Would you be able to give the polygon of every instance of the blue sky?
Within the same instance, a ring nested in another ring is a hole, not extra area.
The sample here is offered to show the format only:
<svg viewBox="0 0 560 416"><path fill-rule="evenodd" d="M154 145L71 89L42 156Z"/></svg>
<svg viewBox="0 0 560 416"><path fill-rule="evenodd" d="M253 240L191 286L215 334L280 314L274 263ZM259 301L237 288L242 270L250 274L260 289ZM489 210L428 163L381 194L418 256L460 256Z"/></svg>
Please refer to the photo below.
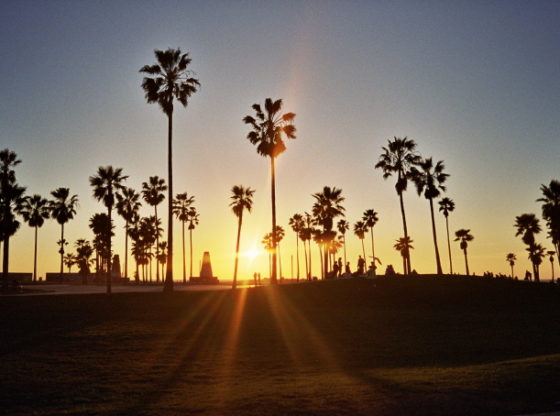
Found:
<svg viewBox="0 0 560 416"><path fill-rule="evenodd" d="M341 187L346 197L347 219L354 223L365 209L375 208L382 218L376 229L378 249L384 263L401 264L392 244L400 235L400 215L392 181L384 181L373 166L387 138L407 136L417 141L421 154L445 160L450 177L447 194L458 204L450 228L471 228L476 240L471 245L471 268L480 274L487 269L506 272L505 253L517 252L521 268L529 268L521 241L514 237L514 217L524 212L538 212L539 185L559 176L560 76L560 3L551 1L446 2L442 1L170 2L4 1L0 6L0 89L0 147L15 150L23 161L16 173L29 192L46 195L56 187L67 186L81 198L79 216L67 227L70 239L88 237L87 218L103 208L93 200L87 179L101 165L121 166L130 177L129 184L137 188L151 175L166 176L165 118L156 106L144 103L139 68L154 61L153 49L178 46L192 55L192 66L203 86L185 109L177 110L175 128L175 190L195 194L202 217L195 241L197 253L211 249L218 275L230 276L236 222L227 205L230 187L239 183L257 189L254 212L246 221L242 243L247 248L258 243L269 225L270 214L268 161L258 156L245 137L247 129L240 119L250 112L250 106L268 97L283 98L286 111L295 111L298 136L278 162L278 206L280 222L284 227L293 213L311 209L312 195L326 185ZM405 197L416 249L413 255L420 272L430 272L434 267L427 201L418 198L411 188ZM14 270L30 270L32 231L24 226L13 241ZM56 225L51 222L42 229L40 271L56 269ZM265 256L253 264L241 264L242 272L251 276L253 269L266 270ZM358 239L348 241L353 265L360 250ZM439 217L438 230L441 251L445 254L443 218ZM294 252L289 232L284 253ZM458 268L462 260L458 247L454 247Z"/></svg>

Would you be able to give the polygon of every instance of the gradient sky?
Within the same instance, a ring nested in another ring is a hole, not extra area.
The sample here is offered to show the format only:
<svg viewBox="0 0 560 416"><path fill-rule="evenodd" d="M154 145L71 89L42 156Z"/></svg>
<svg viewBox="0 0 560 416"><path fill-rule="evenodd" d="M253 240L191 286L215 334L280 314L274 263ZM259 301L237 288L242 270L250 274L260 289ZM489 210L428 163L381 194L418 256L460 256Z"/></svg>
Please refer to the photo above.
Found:
<svg viewBox="0 0 560 416"><path fill-rule="evenodd" d="M504 256L510 251L518 254L517 274L530 268L521 239L514 237L514 216L530 211L540 215L539 186L559 177L560 140L560 3L555 1L304 1L267 2L243 1L144 2L108 1L3 1L0 5L0 148L13 149L24 162L17 167L17 180L31 192L47 196L55 187L69 187L80 199L79 215L66 226L66 239L91 238L87 219L105 208L93 199L88 179L101 164L122 167L130 177L127 184L137 189L150 175L166 176L166 118L157 106L145 104L138 68L154 62L153 50L176 46L189 53L203 88L191 98L187 110L176 107L174 131L174 191L193 194L202 219L195 233L195 271L203 251L210 250L216 276L227 280L232 274L237 220L228 207L231 186L239 184L256 188L253 214L245 216L241 251L256 247L270 227L269 160L259 156L246 138L248 128L240 120L251 111L250 106L268 97L284 99L284 110L296 112L297 137L277 161L277 222L286 228L290 215L312 209L312 195L325 185L342 187L348 220L354 224L369 207L379 212L380 221L376 227L376 253L385 265L391 263L400 271L403 263L392 245L403 231L393 179L386 181L373 167L388 138L407 136L416 141L422 155L444 160L450 177L447 196L456 201L456 210L450 217L450 229L469 228L476 239L469 246L471 272L509 272ZM405 198L410 234L414 240L413 267L423 274L435 271L428 202L410 189ZM59 225L49 220L39 232L39 275L57 270ZM25 224L11 241L11 271L32 271L33 230ZM258 271L267 276L267 257L261 254L252 262L242 258L239 269L243 279ZM282 246L284 276L290 277L290 255L295 253L295 235L289 231ZM448 269L443 215L436 216L443 268ZM348 255L354 269L361 247L358 238L348 234ZM181 275L179 222L175 227L176 279ZM124 254L123 220L117 218L116 253ZM457 243L452 243L455 270L464 271L463 259ZM548 260L541 271L546 279L551 275ZM551 249L544 232L537 239ZM314 246L315 271L318 267L317 251Z"/></svg>

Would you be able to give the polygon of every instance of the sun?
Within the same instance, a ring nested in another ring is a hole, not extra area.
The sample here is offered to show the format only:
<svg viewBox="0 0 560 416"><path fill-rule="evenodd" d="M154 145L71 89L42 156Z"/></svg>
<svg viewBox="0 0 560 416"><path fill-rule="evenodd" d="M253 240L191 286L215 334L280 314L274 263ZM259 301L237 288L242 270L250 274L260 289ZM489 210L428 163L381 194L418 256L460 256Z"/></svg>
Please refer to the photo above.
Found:
<svg viewBox="0 0 560 416"><path fill-rule="evenodd" d="M246 256L251 263L255 258L261 254L262 254L262 250L257 249L254 245L252 248L248 250L243 254Z"/></svg>

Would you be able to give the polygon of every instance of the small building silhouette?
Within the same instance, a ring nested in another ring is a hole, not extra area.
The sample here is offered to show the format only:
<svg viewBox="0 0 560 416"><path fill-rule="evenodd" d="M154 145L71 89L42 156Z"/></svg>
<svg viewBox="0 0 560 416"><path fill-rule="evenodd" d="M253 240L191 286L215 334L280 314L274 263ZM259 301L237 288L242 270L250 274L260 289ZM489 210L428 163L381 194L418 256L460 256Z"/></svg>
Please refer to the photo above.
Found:
<svg viewBox="0 0 560 416"><path fill-rule="evenodd" d="M202 264L199 277L191 277L190 280L191 283L204 284L218 284L219 282L218 278L213 275L209 251L204 251L203 257Z"/></svg>

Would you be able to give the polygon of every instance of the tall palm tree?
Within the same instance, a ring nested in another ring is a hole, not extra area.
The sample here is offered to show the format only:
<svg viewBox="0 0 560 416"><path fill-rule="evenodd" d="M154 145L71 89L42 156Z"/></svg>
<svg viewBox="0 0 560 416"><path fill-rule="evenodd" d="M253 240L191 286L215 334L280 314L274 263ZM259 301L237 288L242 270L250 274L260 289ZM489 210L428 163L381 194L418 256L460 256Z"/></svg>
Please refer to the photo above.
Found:
<svg viewBox="0 0 560 416"><path fill-rule="evenodd" d="M432 231L435 251L437 271L438 276L442 274L442 270L438 247L433 205L433 199L438 198L443 190L444 193L446 189L443 184L450 175L444 172L445 167L443 161L439 161L434 165L431 157L418 162L419 170L415 167L411 167L411 176L416 186L419 196L423 192L425 198L429 200L432 225Z"/></svg>
<svg viewBox="0 0 560 416"><path fill-rule="evenodd" d="M549 236L551 237L556 254L560 263L560 181L556 180L552 180L548 186L542 185L540 189L543 195L542 198L537 199L538 202L542 202L542 215L549 229Z"/></svg>
<svg viewBox="0 0 560 416"><path fill-rule="evenodd" d="M172 134L174 101L177 100L183 107L187 106L189 97L196 92L200 85L199 80L193 77L191 72L188 68L191 62L188 53L182 53L180 49L170 49L154 51L157 63L153 65L145 65L139 71L151 76L143 78L142 87L145 92L145 97L148 103L158 103L168 119L168 239L168 256L164 290L173 291L173 230L172 211L173 189L172 160Z"/></svg>
<svg viewBox="0 0 560 416"><path fill-rule="evenodd" d="M90 259L93 253L93 249L88 241L84 239L78 239L75 244L76 250L75 262L78 266L80 275L82 276L82 282L83 284L87 283L87 276L90 272L90 268L89 268L91 261Z"/></svg>
<svg viewBox="0 0 560 416"><path fill-rule="evenodd" d="M551 265L551 282L554 282L555 275L554 272L554 257L556 254L557 253L553 250L550 250L546 252L546 254L547 256L548 254Z"/></svg>
<svg viewBox="0 0 560 416"><path fill-rule="evenodd" d="M316 218L317 224L322 227L322 235L325 246L328 246L331 241L336 237L336 231L333 231L334 219L340 216L344 216L345 208L341 205L345 198L342 195L342 191L340 188L324 186L322 191L312 195L315 200L312 209L313 216ZM323 252L323 278L326 278L328 273L328 250L324 249Z"/></svg>
<svg viewBox="0 0 560 416"><path fill-rule="evenodd" d="M345 234L349 229L349 223L344 219L342 219L337 222L337 229L340 234L341 234L342 238L344 254L344 264L346 265L347 261L346 242Z"/></svg>
<svg viewBox="0 0 560 416"><path fill-rule="evenodd" d="M443 197L439 202L439 211L442 212L445 218L446 222L447 241L448 245L448 251L450 266L450 274L454 274L453 273L451 250L448 219L449 213L454 211L455 205L454 201L447 197Z"/></svg>
<svg viewBox="0 0 560 416"><path fill-rule="evenodd" d="M250 213L253 205L253 197L255 190L248 187L244 187L241 185L234 185L231 190L231 201L230 206L233 212L238 219L238 225L236 245L236 250L233 279L232 289L235 289L237 284L237 276L239 253L241 229L243 220L243 214L244 210Z"/></svg>
<svg viewBox="0 0 560 416"><path fill-rule="evenodd" d="M374 241L373 230L374 227L377 223L379 219L378 217L378 213L371 209L369 209L364 212L362 219L365 224L369 229L371 234L372 254L374 267L373 268L373 276L376 276L376 268L375 264L376 260L374 245Z"/></svg>
<svg viewBox="0 0 560 416"><path fill-rule="evenodd" d="M275 229L273 234L273 238L275 243L275 251L277 252L278 258L278 266L279 270L280 278L283 278L282 269L281 252L280 248L280 244L283 239L285 235L285 231L283 227L277 225Z"/></svg>
<svg viewBox="0 0 560 416"><path fill-rule="evenodd" d="M506 260L509 264L511 268L511 277L513 280L514 275L514 271L513 268L517 259L515 254L513 253L508 253L506 256Z"/></svg>
<svg viewBox="0 0 560 416"><path fill-rule="evenodd" d="M460 229L455 232L456 237L454 241L460 241L460 247L463 251L465 260L466 273L468 277L469 274L469 268L468 263L467 252L468 242L472 241L474 238L470 233L470 229Z"/></svg>
<svg viewBox="0 0 560 416"><path fill-rule="evenodd" d="M395 242L394 247L397 251L399 251L402 257L403 261L403 270L406 271L406 259L409 251L415 248L412 246L413 240L408 236L406 237L402 237L396 240L396 244Z"/></svg>
<svg viewBox="0 0 560 416"><path fill-rule="evenodd" d="M76 264L76 255L72 253L67 253L64 258L64 263L68 269L68 273L71 273L72 266Z"/></svg>
<svg viewBox="0 0 560 416"><path fill-rule="evenodd" d="M302 229L300 232L300 237L304 244L304 249L306 269L306 279L311 280L312 269L311 258L311 242L313 226L313 219L311 215L306 211L303 215L303 222L304 224Z"/></svg>
<svg viewBox="0 0 560 416"><path fill-rule="evenodd" d="M167 259L167 242L163 241L160 241L158 245L157 250L157 254L156 256L158 265L159 264L161 264L162 270L162 276L163 274L163 270L165 266Z"/></svg>
<svg viewBox="0 0 560 416"><path fill-rule="evenodd" d="M89 178L90 184L93 188L93 197L99 201L102 201L107 209L108 220L107 263L107 293L111 294L111 244L112 210L115 204L116 194L120 193L124 187L123 182L129 177L122 174L122 168L113 168L112 166L98 167L97 174Z"/></svg>
<svg viewBox="0 0 560 416"><path fill-rule="evenodd" d="M363 221L357 221L354 225L354 230L353 228L354 233L361 241L364 259L365 260L366 258L364 242L365 235L367 232L368 228L366 225Z"/></svg>
<svg viewBox="0 0 560 416"><path fill-rule="evenodd" d="M60 251L59 249L60 259L60 273L62 276L63 270L64 244L64 225L75 217L78 204L78 199L77 195L70 195L70 191L69 188L64 188L60 187L50 193L55 198L51 202L51 217L55 219L61 226Z"/></svg>
<svg viewBox="0 0 560 416"><path fill-rule="evenodd" d="M125 272L124 277L128 277L128 256L129 258L128 241L129 234L128 232L129 224L134 218L136 216L141 205L140 198L140 194L131 188L123 187L121 193L117 193L117 205L116 203L117 212L125 221Z"/></svg>
<svg viewBox="0 0 560 416"><path fill-rule="evenodd" d="M243 122L251 126L252 130L247 134L247 138L252 144L257 146L257 153L264 157L269 157L271 161L271 192L272 214L272 231L273 237L272 241L276 242L276 206L275 183L275 159L286 150L286 146L284 142L283 137L290 139L296 139L295 135L296 129L293 123L295 117L295 113L289 113L281 114L282 104L281 98L275 101L267 97L264 106L264 112L259 104L253 104L252 108L255 112L255 117L248 115L243 118ZM271 283L277 284L277 259L276 246L272 252L272 266Z"/></svg>
<svg viewBox="0 0 560 416"><path fill-rule="evenodd" d="M395 187L397 193L399 197L401 213L403 223L404 237L408 237L407 225L403 197L403 192L407 190L407 186L411 168L421 160L420 156L416 151L416 143L406 137L402 138L394 137L393 141L389 139L387 147L382 147L383 152L374 168L383 170L383 178L386 179L394 174L398 177ZM412 270L409 251L407 254L407 266L405 274L409 274Z"/></svg>
<svg viewBox="0 0 560 416"><path fill-rule="evenodd" d="M531 252L534 251L536 245L535 242L535 234L540 233L541 229L539 222L535 214L530 213L526 213L516 217L516 220L514 225L517 229L515 236L522 235L522 241L528 246L528 250L531 258ZM533 270L533 274L537 279L538 272L536 266L534 262L532 262Z"/></svg>
<svg viewBox="0 0 560 416"><path fill-rule="evenodd" d="M99 275L100 271L107 272L108 268L107 258L109 257L110 253L108 242L109 242L110 237L115 236L113 231L114 227L110 221L108 215L105 213L97 213L90 216L89 227L94 232L93 247L96 253L95 264L96 262L96 275ZM99 263L101 258L101 264Z"/></svg>
<svg viewBox="0 0 560 416"><path fill-rule="evenodd" d="M300 278L299 253L299 241L301 232L304 227L304 222L302 214L295 213L289 220L289 224L296 235L296 258L297 278L297 282L299 282Z"/></svg>
<svg viewBox="0 0 560 416"><path fill-rule="evenodd" d="M182 250L183 272L183 283L186 283L186 273L185 250L185 225L189 220L189 211L191 207L195 200L194 196L188 196L186 192L184 193L177 194L173 202L173 213L182 224ZM192 276L192 268L191 270L191 278ZM192 257L191 262L192 264Z"/></svg>
<svg viewBox="0 0 560 416"><path fill-rule="evenodd" d="M131 238L133 243L131 249L131 253L135 260L135 283L139 284L140 280L139 269L139 255L142 249L140 228L141 226L141 219L138 213L139 212L135 212L130 219L127 226L126 230L126 234Z"/></svg>
<svg viewBox="0 0 560 416"><path fill-rule="evenodd" d="M165 180L156 176L150 176L148 182L142 182L142 196L145 202L149 205L154 207L154 210L156 221L158 217L157 210L157 206L166 198L164 193L167 188L165 184ZM160 282L159 270L156 266L156 282ZM159 249L159 236L156 240L156 253Z"/></svg>
<svg viewBox="0 0 560 416"><path fill-rule="evenodd" d="M23 218L28 224L29 226L34 228L34 258L33 281L37 281L37 253L38 229L44 224L44 220L50 218L50 202L36 193L35 195L24 198L20 208L20 212Z"/></svg>
<svg viewBox="0 0 560 416"><path fill-rule="evenodd" d="M189 238L190 260L190 277L194 276L193 275L193 241L192 234L193 236L193 231L199 223L199 215L195 207L190 207L188 214L188 222Z"/></svg>

